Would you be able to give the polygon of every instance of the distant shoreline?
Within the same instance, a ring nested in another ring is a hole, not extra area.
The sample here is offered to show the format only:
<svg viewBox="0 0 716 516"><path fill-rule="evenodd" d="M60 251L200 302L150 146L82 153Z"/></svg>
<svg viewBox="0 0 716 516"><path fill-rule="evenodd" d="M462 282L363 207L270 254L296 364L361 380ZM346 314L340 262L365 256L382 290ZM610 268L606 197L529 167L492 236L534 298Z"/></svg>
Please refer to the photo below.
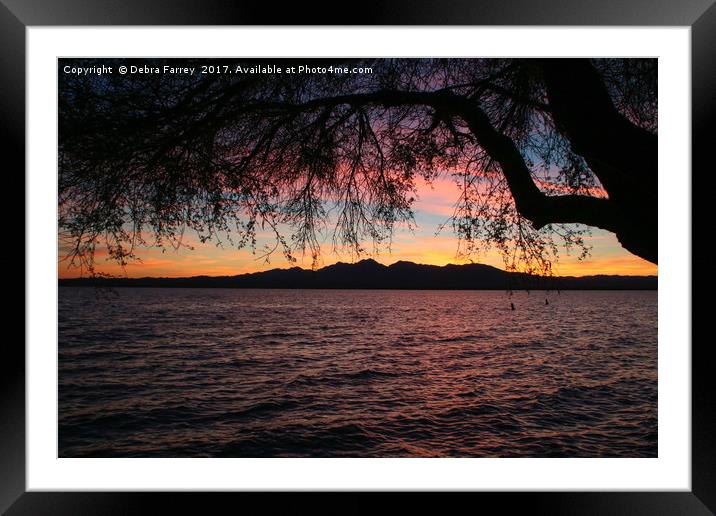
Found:
<svg viewBox="0 0 716 516"><path fill-rule="evenodd" d="M500 288L415 288L379 287L282 287L278 286L272 287L215 286L181 285L103 285L81 284L61 284L57 285L62 288L132 288L155 289L222 289L245 290L357 290L384 291L388 290L403 291L494 291L507 290ZM650 291L657 291L658 287L630 288L609 288L605 287L583 288L573 288L569 287L555 288L536 287L527 289L523 288L513 287L512 290L549 291Z"/></svg>
<svg viewBox="0 0 716 516"><path fill-rule="evenodd" d="M658 290L658 276L621 276L617 275L569 276L555 276L547 277L505 271L488 265L476 264L436 266L416 264L411 262L396 262L388 267L368 258L354 264L338 263L316 270L302 269L298 267L231 276L198 276L178 278L156 277L132 278L67 278L58 280L59 286L123 288L200 288L336 290L542 290L546 291L563 290Z"/></svg>

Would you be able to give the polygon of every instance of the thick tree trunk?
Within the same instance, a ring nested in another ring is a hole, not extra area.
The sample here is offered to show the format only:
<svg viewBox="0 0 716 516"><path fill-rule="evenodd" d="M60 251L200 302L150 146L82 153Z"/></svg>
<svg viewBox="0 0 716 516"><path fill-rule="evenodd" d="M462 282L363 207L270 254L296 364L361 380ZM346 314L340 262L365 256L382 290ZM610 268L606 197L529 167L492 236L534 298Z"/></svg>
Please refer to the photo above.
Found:
<svg viewBox="0 0 716 516"><path fill-rule="evenodd" d="M617 111L612 102L605 85L594 68L587 59L547 59L540 61L552 115L558 129L567 136L574 152L584 157L590 168L600 180L616 210L618 219L615 231L618 239L627 250L654 263L658 261L658 199L657 194L658 172L658 137L635 125Z"/></svg>
<svg viewBox="0 0 716 516"><path fill-rule="evenodd" d="M590 121L601 117L595 113L586 119L568 114L571 130L566 133L575 147L575 152L580 151L609 194L608 200L579 195L549 196L542 193L533 181L531 173L515 143L492 126L487 116L475 102L447 93L443 102L432 101L435 108L445 109L463 118L481 145L500 165L509 185L518 211L538 228L550 223L581 223L614 232L623 247L634 254L654 263L658 262L656 174L650 167L656 167L656 144L654 136L633 126L617 113L607 95L606 100L614 113L597 122L601 130L619 132L618 145L611 136L605 137L590 126ZM591 108L584 108L585 98L575 94L558 108L560 113L569 111L570 107L581 108L584 116L589 115ZM644 164L629 153L630 141L634 142L633 151L644 156ZM620 168L627 165L639 166L635 175ZM562 118L555 116L556 123L562 125ZM576 144L571 138L575 134Z"/></svg>

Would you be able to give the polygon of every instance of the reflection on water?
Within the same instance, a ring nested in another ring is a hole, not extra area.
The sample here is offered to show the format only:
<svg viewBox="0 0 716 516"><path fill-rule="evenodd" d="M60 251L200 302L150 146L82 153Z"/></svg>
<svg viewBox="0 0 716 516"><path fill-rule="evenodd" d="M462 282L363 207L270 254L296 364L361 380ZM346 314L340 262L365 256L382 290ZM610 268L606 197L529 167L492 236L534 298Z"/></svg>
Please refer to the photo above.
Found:
<svg viewBox="0 0 716 516"><path fill-rule="evenodd" d="M655 457L657 453L657 292L569 292L544 294L473 291L259 290L199 289L116 289L116 295L99 295L94 289L61 287L59 297L59 456L404 457L408 456L493 457Z"/></svg>

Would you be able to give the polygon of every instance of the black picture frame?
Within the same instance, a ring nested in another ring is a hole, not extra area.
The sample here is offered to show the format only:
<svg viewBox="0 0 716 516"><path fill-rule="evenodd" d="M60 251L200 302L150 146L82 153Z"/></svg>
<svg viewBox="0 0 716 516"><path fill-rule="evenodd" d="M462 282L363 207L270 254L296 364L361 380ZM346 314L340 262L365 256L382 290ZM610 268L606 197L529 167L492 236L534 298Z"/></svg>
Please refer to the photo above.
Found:
<svg viewBox="0 0 716 516"><path fill-rule="evenodd" d="M708 195L709 188L702 188L701 181L713 175L713 158L708 154L716 138L716 7L713 0L599 0L458 0L447 3L435 0L379 2L363 1L351 12L338 13L334 7L298 2L280 7L266 2L239 3L228 0L93 0L0 0L0 134L6 190L16 199L24 199L25 155L25 31L28 26L145 25L419 25L525 25L690 26L692 42L692 180L699 178L699 189L692 189L693 196ZM221 505L234 512L260 495L261 512L299 512L302 506L351 514L382 504L382 494L322 496L320 503L310 494L266 495L231 493L96 493L25 492L25 349L19 338L5 338L0 366L0 510L9 514L133 514L156 511L157 502L164 512L195 510L210 514ZM716 391L708 355L710 339L694 340L691 344L692 368L692 490L688 492L473 493L450 497L449 504L442 495L427 501L421 492L402 503L428 508L437 507L444 513L454 504L468 503L475 508L498 504L502 511L524 508L535 514L716 514ZM692 270L710 270L706 253L695 254L692 248ZM6 311L7 321L19 321L25 304L15 303ZM708 220L693 216L692 236L707 231ZM5 271L18 269L20 259L15 255L2 258ZM692 327L709 306L692 303ZM709 286L699 281L699 290ZM691 180L681 175L674 180ZM702 203L692 199L692 206Z"/></svg>

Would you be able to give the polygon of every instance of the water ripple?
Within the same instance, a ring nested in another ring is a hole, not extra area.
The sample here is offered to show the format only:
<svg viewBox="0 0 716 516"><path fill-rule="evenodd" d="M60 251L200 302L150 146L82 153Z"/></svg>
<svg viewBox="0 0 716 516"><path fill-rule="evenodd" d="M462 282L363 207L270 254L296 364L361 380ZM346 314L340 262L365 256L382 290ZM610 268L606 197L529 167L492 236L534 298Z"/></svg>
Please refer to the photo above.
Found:
<svg viewBox="0 0 716 516"><path fill-rule="evenodd" d="M657 449L657 292L565 292L544 304L544 296L517 292L511 299L504 292L139 289L121 289L108 301L89 289L61 287L59 299L59 448L61 456L219 457L656 457Z"/></svg>

